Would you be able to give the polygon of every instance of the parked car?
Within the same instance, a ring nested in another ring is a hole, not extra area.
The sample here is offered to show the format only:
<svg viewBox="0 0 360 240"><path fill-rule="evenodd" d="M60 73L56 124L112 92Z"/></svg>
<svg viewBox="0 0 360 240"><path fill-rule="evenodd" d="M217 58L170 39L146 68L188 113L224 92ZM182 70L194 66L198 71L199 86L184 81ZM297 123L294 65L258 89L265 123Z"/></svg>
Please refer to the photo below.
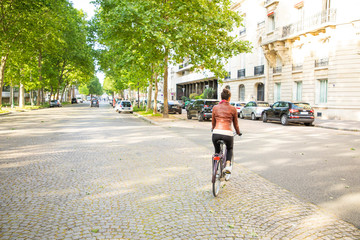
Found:
<svg viewBox="0 0 360 240"><path fill-rule="evenodd" d="M77 97L77 99L76 97L77 103L83 103L83 99L81 97Z"/></svg>
<svg viewBox="0 0 360 240"><path fill-rule="evenodd" d="M72 98L71 100L71 104L78 103L76 98Z"/></svg>
<svg viewBox="0 0 360 240"><path fill-rule="evenodd" d="M62 107L61 102L58 100L51 100L50 103L50 107Z"/></svg>
<svg viewBox="0 0 360 240"><path fill-rule="evenodd" d="M133 113L133 107L131 102L127 100L119 100L115 105L115 111L119 113L126 112Z"/></svg>
<svg viewBox="0 0 360 240"><path fill-rule="evenodd" d="M182 109L181 104L177 101L168 101L168 113L176 113L174 114L178 113L180 114L182 113ZM162 113L164 109L164 105L165 104L161 103L158 105L160 106L159 109L158 109L160 113Z"/></svg>
<svg viewBox="0 0 360 240"><path fill-rule="evenodd" d="M242 119L247 118L251 118L252 120L256 120L263 116L262 115L263 111L269 109L270 107L269 103L268 102L260 101L250 101L240 110L239 117Z"/></svg>
<svg viewBox="0 0 360 240"><path fill-rule="evenodd" d="M196 100L190 105L189 106L187 110L187 119L192 119L192 117L198 117L196 118L200 121L207 120L211 119L212 115L212 108L220 102L218 100L208 99L198 99L200 100Z"/></svg>
<svg viewBox="0 0 360 240"><path fill-rule="evenodd" d="M188 110L189 106L195 102L196 101L192 99L190 100L185 102L185 109Z"/></svg>
<svg viewBox="0 0 360 240"><path fill-rule="evenodd" d="M90 107L99 107L99 100L95 98L91 100L91 103Z"/></svg>
<svg viewBox="0 0 360 240"><path fill-rule="evenodd" d="M311 126L315 119L314 115L314 111L309 103L299 102L295 102L279 101L274 103L271 108L264 111L262 117L263 122L272 121L280 121L282 125L286 125L290 122L303 123L307 126Z"/></svg>
<svg viewBox="0 0 360 240"><path fill-rule="evenodd" d="M240 112L242 109L246 104L246 102L231 102L229 103L237 109L238 117L240 116Z"/></svg>

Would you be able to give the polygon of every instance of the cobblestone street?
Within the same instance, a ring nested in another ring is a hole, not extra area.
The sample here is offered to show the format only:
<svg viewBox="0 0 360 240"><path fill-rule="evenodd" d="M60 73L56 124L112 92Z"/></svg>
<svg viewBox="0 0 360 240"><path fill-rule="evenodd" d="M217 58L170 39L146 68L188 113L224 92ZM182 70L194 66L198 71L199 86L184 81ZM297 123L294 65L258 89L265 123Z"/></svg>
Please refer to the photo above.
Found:
<svg viewBox="0 0 360 240"><path fill-rule="evenodd" d="M100 108L89 108L86 104L35 111L0 117L0 239L360 239L360 230L348 223L310 203L299 200L294 194L272 183L237 163L234 169L234 173L217 198L213 197L211 190L211 149L187 139L165 127L150 124L130 114L116 114L109 104L100 105Z"/></svg>

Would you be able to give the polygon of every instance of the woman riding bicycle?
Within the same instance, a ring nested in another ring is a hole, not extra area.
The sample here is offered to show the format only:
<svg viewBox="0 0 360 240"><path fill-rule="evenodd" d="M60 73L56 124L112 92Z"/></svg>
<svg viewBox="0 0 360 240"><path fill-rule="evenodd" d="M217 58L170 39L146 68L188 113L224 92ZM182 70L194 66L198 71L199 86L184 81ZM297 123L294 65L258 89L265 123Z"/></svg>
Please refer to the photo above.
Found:
<svg viewBox="0 0 360 240"><path fill-rule="evenodd" d="M232 165L231 161L233 156L233 146L234 136L232 128L232 123L234 127L237 134L240 135L240 130L238 124L238 116L236 108L230 105L231 92L227 89L223 89L221 96L222 101L217 105L213 107L212 116L212 131L213 133L212 138L213 144L215 148L215 153L220 153L220 145L218 142L219 140L223 140L227 146L226 166L223 171L230 175L232 169Z"/></svg>

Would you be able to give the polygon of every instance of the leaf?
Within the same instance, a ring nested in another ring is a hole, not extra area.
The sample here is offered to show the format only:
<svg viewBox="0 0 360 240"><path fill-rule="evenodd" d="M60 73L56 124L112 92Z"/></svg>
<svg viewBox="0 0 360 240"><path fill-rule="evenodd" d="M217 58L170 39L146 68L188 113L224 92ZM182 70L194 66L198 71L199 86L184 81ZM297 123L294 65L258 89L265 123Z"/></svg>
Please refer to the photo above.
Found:
<svg viewBox="0 0 360 240"><path fill-rule="evenodd" d="M90 192L86 192L86 195L90 195Z"/></svg>
<svg viewBox="0 0 360 240"><path fill-rule="evenodd" d="M339 179L342 181L343 181L347 180L344 178Z"/></svg>
<svg viewBox="0 0 360 240"><path fill-rule="evenodd" d="M91 232L96 233L100 232L99 231L99 229L92 229Z"/></svg>
<svg viewBox="0 0 360 240"><path fill-rule="evenodd" d="M210 214L211 213L215 212L213 210L209 210Z"/></svg>
<svg viewBox="0 0 360 240"><path fill-rule="evenodd" d="M234 228L234 225L226 225L230 228Z"/></svg>
<svg viewBox="0 0 360 240"><path fill-rule="evenodd" d="M347 185L346 187L345 185L345 188L349 188L351 187Z"/></svg>
<svg viewBox="0 0 360 240"><path fill-rule="evenodd" d="M354 151L356 149L354 148L349 149Z"/></svg>

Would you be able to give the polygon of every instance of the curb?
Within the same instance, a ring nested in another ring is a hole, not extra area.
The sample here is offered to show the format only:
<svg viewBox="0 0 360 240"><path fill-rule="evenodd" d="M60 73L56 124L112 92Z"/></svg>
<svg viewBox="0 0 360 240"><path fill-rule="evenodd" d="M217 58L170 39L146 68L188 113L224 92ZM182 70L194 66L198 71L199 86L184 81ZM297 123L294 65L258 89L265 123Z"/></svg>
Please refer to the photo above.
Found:
<svg viewBox="0 0 360 240"><path fill-rule="evenodd" d="M314 127L322 128L326 129L337 130L347 131L354 132L360 132L360 130L358 129L341 128L339 127L324 126L318 125L314 125Z"/></svg>
<svg viewBox="0 0 360 240"><path fill-rule="evenodd" d="M158 123L147 118L139 114L134 112L133 115L134 115L139 118L145 121L151 123L149 124L158 125Z"/></svg>

